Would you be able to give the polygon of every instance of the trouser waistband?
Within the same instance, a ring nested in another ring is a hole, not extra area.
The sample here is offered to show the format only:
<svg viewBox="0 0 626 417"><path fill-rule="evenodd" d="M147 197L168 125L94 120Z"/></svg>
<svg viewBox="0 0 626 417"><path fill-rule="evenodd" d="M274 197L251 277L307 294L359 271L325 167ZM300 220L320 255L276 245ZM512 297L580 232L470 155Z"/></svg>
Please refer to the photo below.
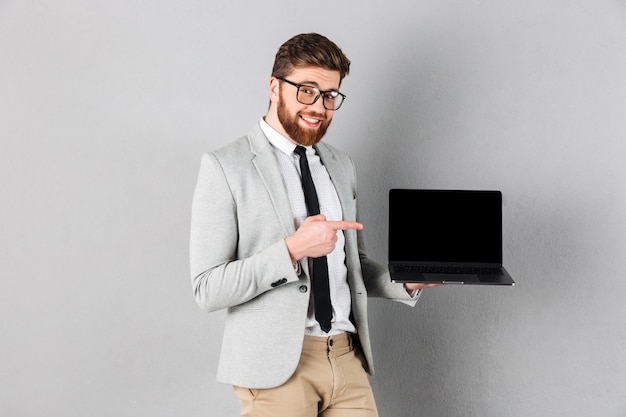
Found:
<svg viewBox="0 0 626 417"><path fill-rule="evenodd" d="M327 352L348 348L351 351L354 347L354 340L356 336L355 334L345 332L340 334L326 337L312 336L304 336L303 349L306 350L315 350Z"/></svg>

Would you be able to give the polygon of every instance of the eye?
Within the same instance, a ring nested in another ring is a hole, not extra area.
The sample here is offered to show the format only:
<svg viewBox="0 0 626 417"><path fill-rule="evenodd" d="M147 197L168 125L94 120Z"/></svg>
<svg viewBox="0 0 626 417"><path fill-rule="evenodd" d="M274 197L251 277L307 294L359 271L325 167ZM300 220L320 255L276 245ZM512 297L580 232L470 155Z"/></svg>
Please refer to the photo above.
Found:
<svg viewBox="0 0 626 417"><path fill-rule="evenodd" d="M336 99L338 97L339 93L336 91L329 91L325 93L325 99L332 100Z"/></svg>
<svg viewBox="0 0 626 417"><path fill-rule="evenodd" d="M316 88L311 86L303 85L300 88L300 92L304 94L311 95L317 95L319 90Z"/></svg>

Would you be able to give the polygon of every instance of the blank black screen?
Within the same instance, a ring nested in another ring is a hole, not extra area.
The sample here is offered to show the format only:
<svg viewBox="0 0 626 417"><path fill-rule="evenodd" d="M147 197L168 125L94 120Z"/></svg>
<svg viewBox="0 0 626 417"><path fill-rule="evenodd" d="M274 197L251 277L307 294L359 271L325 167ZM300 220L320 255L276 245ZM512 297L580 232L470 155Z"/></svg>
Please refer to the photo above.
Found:
<svg viewBox="0 0 626 417"><path fill-rule="evenodd" d="M389 260L422 262L501 263L502 257L501 243L502 239L502 200L500 191L403 190L391 189L389 195Z"/></svg>

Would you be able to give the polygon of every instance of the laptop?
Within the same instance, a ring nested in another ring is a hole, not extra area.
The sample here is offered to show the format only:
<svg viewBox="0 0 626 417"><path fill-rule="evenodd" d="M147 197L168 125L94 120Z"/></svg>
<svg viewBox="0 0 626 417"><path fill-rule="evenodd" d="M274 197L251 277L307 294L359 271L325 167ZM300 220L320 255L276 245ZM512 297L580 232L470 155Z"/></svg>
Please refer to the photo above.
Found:
<svg viewBox="0 0 626 417"><path fill-rule="evenodd" d="M489 285L515 285L514 281L504 267L502 260L502 195L500 191L478 190L390 189L389 194L389 220L388 243L389 269L392 281L402 283L474 284Z"/></svg>

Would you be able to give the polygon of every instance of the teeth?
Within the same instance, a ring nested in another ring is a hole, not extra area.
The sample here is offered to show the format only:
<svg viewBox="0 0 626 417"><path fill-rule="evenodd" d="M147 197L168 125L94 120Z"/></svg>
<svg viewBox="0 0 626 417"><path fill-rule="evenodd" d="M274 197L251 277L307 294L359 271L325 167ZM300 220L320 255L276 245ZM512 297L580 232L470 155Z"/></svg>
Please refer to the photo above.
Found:
<svg viewBox="0 0 626 417"><path fill-rule="evenodd" d="M319 122L319 120L305 117L306 116L301 116L303 119L304 120L310 123L315 123Z"/></svg>

